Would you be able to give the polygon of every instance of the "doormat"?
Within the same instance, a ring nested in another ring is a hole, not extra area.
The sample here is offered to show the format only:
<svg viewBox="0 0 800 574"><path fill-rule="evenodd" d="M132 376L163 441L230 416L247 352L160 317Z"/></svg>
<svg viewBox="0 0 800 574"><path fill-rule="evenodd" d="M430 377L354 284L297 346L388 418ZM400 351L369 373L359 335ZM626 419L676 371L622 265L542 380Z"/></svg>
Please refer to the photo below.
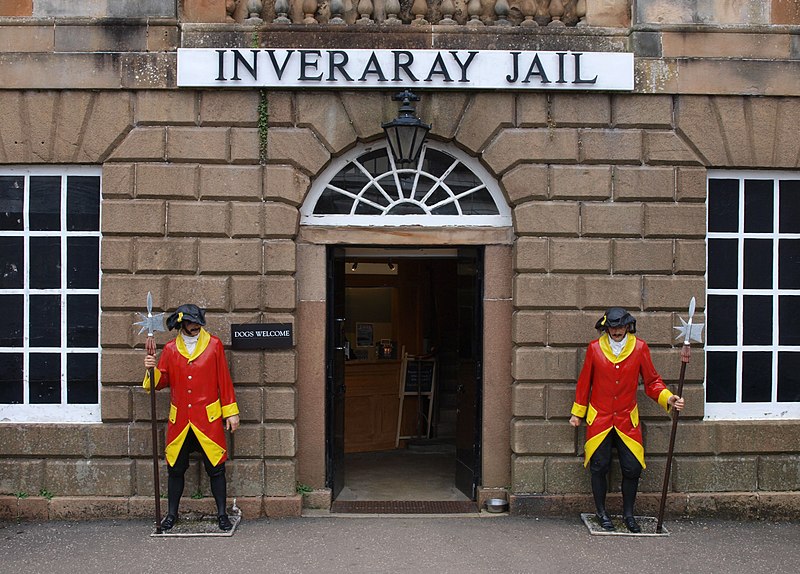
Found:
<svg viewBox="0 0 800 574"><path fill-rule="evenodd" d="M607 531L603 529L594 513L581 513L581 519L587 527L591 535L604 536L624 536L647 537L660 537L669 536L669 530L662 524L662 533L656 533L657 521L657 517L639 516L635 517L642 530L640 533L636 533L630 532L624 524L623 520L621 515L612 515L611 518L615 526L615 531Z"/></svg>
<svg viewBox="0 0 800 574"><path fill-rule="evenodd" d="M226 531L219 530L217 515L208 515L196 513L189 513L180 515L178 520L174 526L169 530L162 531L159 535L154 527L150 537L232 537L242 519L241 511L237 514L229 514L229 518L233 526L232 530Z"/></svg>
<svg viewBox="0 0 800 574"><path fill-rule="evenodd" d="M331 513L387 514L455 514L478 513L477 504L473 501L342 501L336 500L331 504Z"/></svg>

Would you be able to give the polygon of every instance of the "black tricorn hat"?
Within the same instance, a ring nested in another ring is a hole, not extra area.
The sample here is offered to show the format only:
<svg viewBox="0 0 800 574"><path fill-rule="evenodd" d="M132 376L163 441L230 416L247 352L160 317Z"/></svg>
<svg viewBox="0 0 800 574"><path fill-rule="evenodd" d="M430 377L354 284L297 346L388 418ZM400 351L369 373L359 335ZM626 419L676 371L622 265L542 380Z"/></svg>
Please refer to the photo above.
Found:
<svg viewBox="0 0 800 574"><path fill-rule="evenodd" d="M596 322L595 329L600 330L604 330L610 327L629 326L629 332L635 333L636 329L636 321L634 317L623 308L619 307L613 307L608 309L601 319Z"/></svg>
<svg viewBox="0 0 800 574"><path fill-rule="evenodd" d="M172 330L178 327L184 321L195 323L204 326L205 324L205 311L201 309L196 305L192 304L183 304L176 309L176 311L167 317L166 324L169 330Z"/></svg>

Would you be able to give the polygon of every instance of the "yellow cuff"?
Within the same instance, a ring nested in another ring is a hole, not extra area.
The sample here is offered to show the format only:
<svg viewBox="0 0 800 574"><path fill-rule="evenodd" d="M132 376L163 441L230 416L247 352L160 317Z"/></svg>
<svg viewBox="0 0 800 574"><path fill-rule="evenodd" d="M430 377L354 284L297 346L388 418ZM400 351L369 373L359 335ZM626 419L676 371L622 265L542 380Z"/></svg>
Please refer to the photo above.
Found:
<svg viewBox="0 0 800 574"><path fill-rule="evenodd" d="M666 412L670 412L671 408L668 402L669 398L674 395L669 389L665 389L660 392L658 399L657 398L658 402Z"/></svg>
<svg viewBox="0 0 800 574"><path fill-rule="evenodd" d="M223 418L227 418L239 414L239 410L236 402L226 405L222 407L222 414Z"/></svg>
<svg viewBox="0 0 800 574"><path fill-rule="evenodd" d="M580 418L584 418L586 414L587 410L587 406L583 405L578 405L580 404L574 402L571 410L571 414L576 416Z"/></svg>
<svg viewBox="0 0 800 574"><path fill-rule="evenodd" d="M142 385L144 389L149 392L151 384L149 374L149 370L146 370ZM154 368L154 375L156 386L157 387L160 381L161 374L158 368Z"/></svg>

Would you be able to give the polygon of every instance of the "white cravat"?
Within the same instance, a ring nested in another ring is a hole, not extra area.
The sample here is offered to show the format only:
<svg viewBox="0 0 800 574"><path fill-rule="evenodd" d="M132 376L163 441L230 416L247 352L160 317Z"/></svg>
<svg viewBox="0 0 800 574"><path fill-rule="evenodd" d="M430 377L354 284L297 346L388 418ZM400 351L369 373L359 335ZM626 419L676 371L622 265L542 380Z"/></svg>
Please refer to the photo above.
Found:
<svg viewBox="0 0 800 574"><path fill-rule="evenodd" d="M614 341L609 335L609 341L611 349L615 357L618 357L624 348L628 337L627 333L622 340L618 342Z"/></svg>
<svg viewBox="0 0 800 574"><path fill-rule="evenodd" d="M193 355L199 336L199 334L193 337L189 336L182 332L180 334L182 338L185 345L186 349L190 356Z"/></svg>

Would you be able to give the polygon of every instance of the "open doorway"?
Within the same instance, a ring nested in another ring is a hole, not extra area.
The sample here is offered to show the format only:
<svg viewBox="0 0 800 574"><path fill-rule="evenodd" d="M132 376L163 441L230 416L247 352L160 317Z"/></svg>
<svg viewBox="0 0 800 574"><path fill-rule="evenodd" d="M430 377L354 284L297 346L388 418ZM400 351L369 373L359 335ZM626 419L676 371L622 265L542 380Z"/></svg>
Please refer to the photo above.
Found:
<svg viewBox="0 0 800 574"><path fill-rule="evenodd" d="M326 476L334 501L474 501L480 478L481 437L482 307L483 253L481 248L387 248L330 247L328 259L328 290Z"/></svg>

